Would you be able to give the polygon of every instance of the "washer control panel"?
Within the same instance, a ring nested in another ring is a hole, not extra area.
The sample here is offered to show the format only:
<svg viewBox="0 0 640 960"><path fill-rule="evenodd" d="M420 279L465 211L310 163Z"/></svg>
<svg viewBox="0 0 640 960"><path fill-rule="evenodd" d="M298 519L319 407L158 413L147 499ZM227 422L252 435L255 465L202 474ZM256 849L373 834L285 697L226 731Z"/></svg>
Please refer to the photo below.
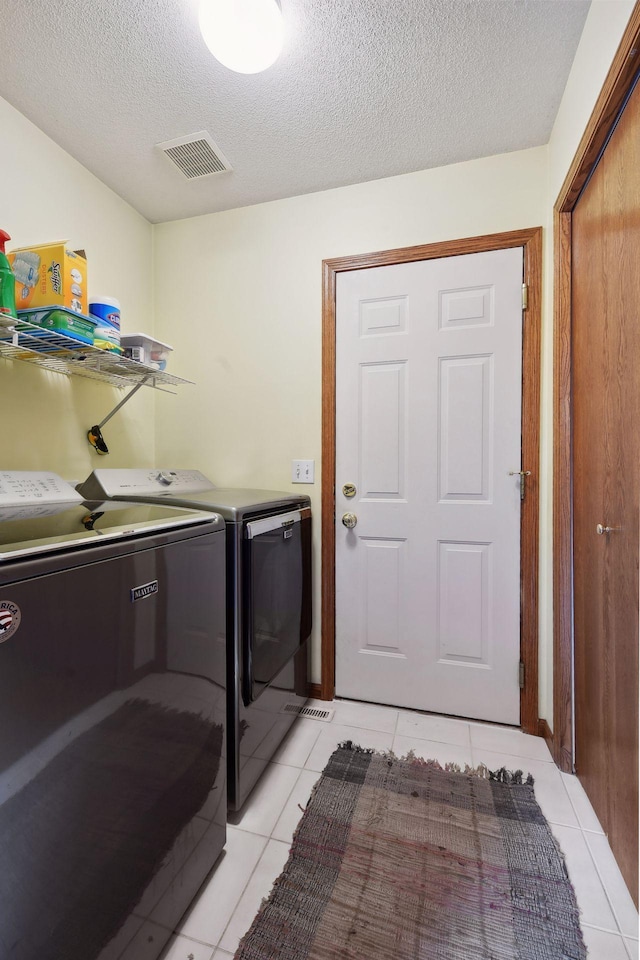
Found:
<svg viewBox="0 0 640 960"><path fill-rule="evenodd" d="M166 494L186 494L203 492L215 489L215 485L208 480L202 473L196 470L146 469L97 469L77 489L85 499L91 500L104 498Z"/></svg>
<svg viewBox="0 0 640 960"><path fill-rule="evenodd" d="M14 506L67 503L67 504L80 503L82 498L71 485L55 473L36 471L0 471L0 506Z"/></svg>

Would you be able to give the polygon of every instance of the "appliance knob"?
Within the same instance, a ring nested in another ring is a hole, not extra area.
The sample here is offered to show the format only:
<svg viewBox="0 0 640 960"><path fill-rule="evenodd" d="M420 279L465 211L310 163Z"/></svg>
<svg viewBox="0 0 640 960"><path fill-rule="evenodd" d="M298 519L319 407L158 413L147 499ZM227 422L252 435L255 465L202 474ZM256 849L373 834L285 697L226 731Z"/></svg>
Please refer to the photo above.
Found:
<svg viewBox="0 0 640 960"><path fill-rule="evenodd" d="M174 481L174 477L169 473L165 471L158 472L158 474L156 479L161 483L165 485L170 485Z"/></svg>

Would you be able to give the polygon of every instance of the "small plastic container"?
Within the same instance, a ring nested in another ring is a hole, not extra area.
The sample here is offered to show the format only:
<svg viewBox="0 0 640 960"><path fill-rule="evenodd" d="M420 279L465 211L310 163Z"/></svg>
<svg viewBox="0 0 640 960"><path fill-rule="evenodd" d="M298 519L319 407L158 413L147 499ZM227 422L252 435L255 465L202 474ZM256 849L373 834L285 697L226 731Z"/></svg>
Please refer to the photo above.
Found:
<svg viewBox="0 0 640 960"><path fill-rule="evenodd" d="M165 370L169 354L173 350L172 346L155 339L145 333L121 334L121 343L125 356L158 370Z"/></svg>

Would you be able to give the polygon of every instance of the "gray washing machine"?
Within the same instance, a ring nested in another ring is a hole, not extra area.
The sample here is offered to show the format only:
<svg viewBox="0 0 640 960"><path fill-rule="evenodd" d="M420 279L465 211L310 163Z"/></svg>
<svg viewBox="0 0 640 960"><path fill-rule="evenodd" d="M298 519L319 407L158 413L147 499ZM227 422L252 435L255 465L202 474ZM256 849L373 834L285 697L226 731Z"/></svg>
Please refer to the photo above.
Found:
<svg viewBox="0 0 640 960"><path fill-rule="evenodd" d="M0 473L0 919L0 956L19 960L136 960L141 956L156 959L221 852L226 838L225 685L225 526L220 516L166 505L85 503L71 486L52 473Z"/></svg>
<svg viewBox="0 0 640 960"><path fill-rule="evenodd" d="M224 518L227 531L227 598L228 796L230 809L239 810L307 700L307 648L312 626L311 587L311 513L309 497L282 492L215 487L203 474L194 470L133 470L99 469L77 488L84 497L135 500L165 504L169 503L217 512Z"/></svg>

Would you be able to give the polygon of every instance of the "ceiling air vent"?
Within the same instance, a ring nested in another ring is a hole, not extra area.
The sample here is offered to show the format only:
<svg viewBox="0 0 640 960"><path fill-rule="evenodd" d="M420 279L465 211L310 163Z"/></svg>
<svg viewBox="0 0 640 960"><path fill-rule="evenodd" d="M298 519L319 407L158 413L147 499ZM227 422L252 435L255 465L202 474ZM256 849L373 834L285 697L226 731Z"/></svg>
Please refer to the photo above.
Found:
<svg viewBox="0 0 640 960"><path fill-rule="evenodd" d="M162 143L156 144L188 180L199 178L232 170L231 166L209 135L205 130L191 135Z"/></svg>

